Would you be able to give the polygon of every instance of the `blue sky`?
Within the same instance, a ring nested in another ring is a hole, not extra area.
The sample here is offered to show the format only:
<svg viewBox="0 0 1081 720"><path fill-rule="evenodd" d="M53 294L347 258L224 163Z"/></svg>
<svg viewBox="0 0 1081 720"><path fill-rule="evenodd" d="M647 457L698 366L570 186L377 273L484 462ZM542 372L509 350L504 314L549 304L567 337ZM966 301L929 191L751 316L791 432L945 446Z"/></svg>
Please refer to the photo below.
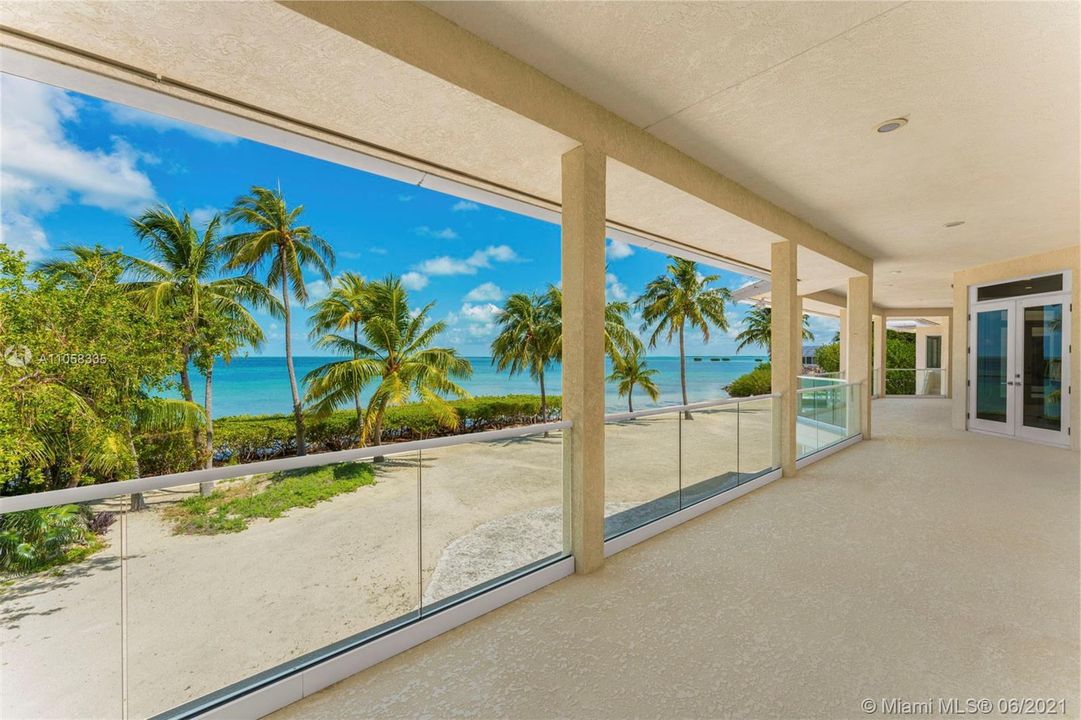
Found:
<svg viewBox="0 0 1081 720"><path fill-rule="evenodd" d="M369 278L401 274L416 307L435 301L433 316L447 321L449 328L442 341L469 355L485 355L494 333L498 307L509 293L539 290L560 278L559 226L554 225L247 140L3 74L0 78L1 240L36 261L56 254L67 244L98 244L138 255L142 250L128 228L128 219L150 205L164 202L178 212L186 209L200 225L254 184L281 187L289 203L305 205L304 220L333 245L336 253L335 275L348 269ZM663 272L666 258L660 253L609 242L607 290L610 299L633 299L647 281ZM733 304L729 312L730 332L716 332L707 346L697 332L688 337L689 353L731 354L746 306ZM258 355L282 355L283 332L279 321L260 316L268 340ZM306 311L301 310L293 331L297 355L315 354L305 332ZM812 317L818 339L829 342L836 329L836 322ZM723 285L736 289L751 279L725 270L714 270ZM327 286L312 273L309 289L314 299L326 294ZM674 355L674 348L661 346L649 354Z"/></svg>

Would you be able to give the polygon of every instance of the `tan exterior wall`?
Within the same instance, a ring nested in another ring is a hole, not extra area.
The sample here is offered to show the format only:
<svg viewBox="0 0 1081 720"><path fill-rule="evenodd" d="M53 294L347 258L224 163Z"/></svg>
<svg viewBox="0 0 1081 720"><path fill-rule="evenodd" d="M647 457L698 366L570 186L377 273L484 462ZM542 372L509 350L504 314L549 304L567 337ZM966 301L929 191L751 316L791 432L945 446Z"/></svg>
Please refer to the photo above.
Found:
<svg viewBox="0 0 1081 720"><path fill-rule="evenodd" d="M955 429L967 429L966 415L968 404L968 349L969 345L968 300L970 286L979 285L1039 274L1068 270L1072 272L1072 291L1071 300L1074 311L1072 317L1070 343L1072 350L1070 354L1070 409L1071 447L1078 450L1081 430L1081 395L1072 392L1072 388L1081 390L1081 364L1078 360L1078 349L1081 345L1081 323L1076 315L1081 309L1081 248L1076 245L1055 251L975 267L956 272L953 277L955 329L951 351L952 424Z"/></svg>

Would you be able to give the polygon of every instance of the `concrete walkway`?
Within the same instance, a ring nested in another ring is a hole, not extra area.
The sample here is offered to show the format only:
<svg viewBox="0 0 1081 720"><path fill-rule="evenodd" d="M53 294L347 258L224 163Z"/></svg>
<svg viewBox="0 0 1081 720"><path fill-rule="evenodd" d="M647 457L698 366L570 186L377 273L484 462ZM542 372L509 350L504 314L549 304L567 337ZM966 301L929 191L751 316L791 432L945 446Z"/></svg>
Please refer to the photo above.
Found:
<svg viewBox="0 0 1081 720"><path fill-rule="evenodd" d="M600 573L568 578L274 714L274 719L460 717L495 718L852 718L881 716L882 700L1038 698L1064 698L1067 718L1079 713L1079 454L950 430L947 401L887 399L874 402L876 437L804 469L798 478L785 479L611 558ZM867 697L877 704L875 716L863 713Z"/></svg>

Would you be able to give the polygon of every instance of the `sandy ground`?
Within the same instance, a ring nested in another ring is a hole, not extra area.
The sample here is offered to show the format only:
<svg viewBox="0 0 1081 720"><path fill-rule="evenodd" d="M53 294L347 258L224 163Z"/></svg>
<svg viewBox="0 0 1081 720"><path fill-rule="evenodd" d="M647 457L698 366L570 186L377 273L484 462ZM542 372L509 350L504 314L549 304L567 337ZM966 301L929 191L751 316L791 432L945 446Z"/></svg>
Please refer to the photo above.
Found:
<svg viewBox="0 0 1081 720"><path fill-rule="evenodd" d="M418 454L392 455L378 467L376 484L273 521L257 521L242 533L204 537L172 535L159 509L185 494L156 493L149 511L129 513L108 532L109 548L58 574L22 578L3 590L0 617L3 639L0 663L0 713L5 719L117 717L121 716L122 598L126 597L128 711L131 718L150 716L384 622L411 615L462 590L560 551L562 544L562 436L555 434L491 443L472 443ZM684 487L714 478L748 477L770 467L772 420L768 402L748 404L738 417L733 407L700 412L689 422L667 415L607 426L606 509L611 516L678 490L682 473ZM120 563L121 534L126 523L127 561Z"/></svg>

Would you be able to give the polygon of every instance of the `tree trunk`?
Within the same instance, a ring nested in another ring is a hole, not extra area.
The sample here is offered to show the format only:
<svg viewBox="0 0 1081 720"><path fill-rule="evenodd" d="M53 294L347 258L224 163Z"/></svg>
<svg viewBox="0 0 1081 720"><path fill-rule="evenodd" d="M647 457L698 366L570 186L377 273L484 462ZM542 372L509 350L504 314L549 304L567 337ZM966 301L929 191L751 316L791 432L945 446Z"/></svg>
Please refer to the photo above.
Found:
<svg viewBox="0 0 1081 720"><path fill-rule="evenodd" d="M191 348L185 345L182 349L182 365L180 373L182 398L187 402L194 403L194 398L190 375L189 366L191 358ZM201 443L200 430L192 430L193 451L198 455Z"/></svg>
<svg viewBox="0 0 1081 720"><path fill-rule="evenodd" d="M544 375L544 367L542 365L539 371L540 395L540 412L541 422L543 423L547 422L547 408L546 393ZM542 435L546 438L550 436L547 431Z"/></svg>
<svg viewBox="0 0 1081 720"><path fill-rule="evenodd" d="M382 426L384 415L384 408L380 407L376 412L376 418L373 427L373 440L372 445L377 446L381 445L381 438ZM378 455L373 458L374 462L381 462L385 461L385 457L381 455Z"/></svg>
<svg viewBox="0 0 1081 720"><path fill-rule="evenodd" d="M629 412L634 412L633 407L632 397L633 393L633 385L631 385L628 391L628 406Z"/></svg>
<svg viewBox="0 0 1081 720"><path fill-rule="evenodd" d="M213 468L214 452L213 448L212 389L212 382L214 366L213 356L206 371L205 383L204 409L206 417L206 440L205 451L206 455L205 466L208 470ZM213 491L215 483L211 482L200 483L200 494L205 497L210 495Z"/></svg>
<svg viewBox="0 0 1081 720"><path fill-rule="evenodd" d="M285 254L281 252L282 272L282 296L284 308L284 323L286 362L290 382L293 404L293 411L296 429L297 456L306 456L306 450L304 420L292 355L291 326L291 315L289 299L288 274L285 264Z"/></svg>
<svg viewBox="0 0 1081 720"><path fill-rule="evenodd" d="M130 511L134 512L147 509L147 505L143 493L132 493L130 503ZM134 479L140 478L140 470L138 461L138 457L133 439L129 434L129 449L132 454L134 465Z"/></svg>
<svg viewBox="0 0 1081 720"><path fill-rule="evenodd" d="M354 397L357 423L358 445L363 435L363 413L361 403L359 387L354 394ZM359 322L353 322L353 338L355 344L359 344ZM356 347L354 347L354 360L359 359L359 353Z"/></svg>
<svg viewBox="0 0 1081 720"><path fill-rule="evenodd" d="M683 404L687 406L688 402L685 367L685 354L684 327L681 323L679 330L680 373ZM683 417L687 420L693 420L692 416L690 412L685 409Z"/></svg>

